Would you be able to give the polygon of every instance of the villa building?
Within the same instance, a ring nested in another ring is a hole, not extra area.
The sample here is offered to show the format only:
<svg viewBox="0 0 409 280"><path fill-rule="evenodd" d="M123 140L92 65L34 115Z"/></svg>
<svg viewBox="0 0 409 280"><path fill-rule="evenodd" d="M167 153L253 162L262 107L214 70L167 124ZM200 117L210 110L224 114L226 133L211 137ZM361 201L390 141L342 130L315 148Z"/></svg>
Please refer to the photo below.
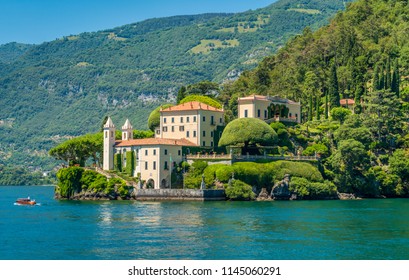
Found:
<svg viewBox="0 0 409 280"><path fill-rule="evenodd" d="M299 102L295 102L288 99L282 98L275 96L274 97L258 95L250 95L252 96L238 98L238 118L258 118L264 121L271 122L275 121L288 122L292 122L301 123L301 105Z"/></svg>
<svg viewBox="0 0 409 280"><path fill-rule="evenodd" d="M122 129L122 141L115 140L115 135L116 129L110 117L107 121L104 127L104 155L103 170L115 170L115 161L119 159L122 167L126 167L126 163L132 162L132 176L138 177L145 182L147 186L155 189L171 187L171 176L172 170L183 161L183 148L198 147L209 149L217 147L218 142L224 127L224 111L208 105L198 102L190 102L160 110L160 125L155 132L155 138L141 139L133 139L133 129L131 123L127 119ZM131 162L126 158L132 156Z"/></svg>

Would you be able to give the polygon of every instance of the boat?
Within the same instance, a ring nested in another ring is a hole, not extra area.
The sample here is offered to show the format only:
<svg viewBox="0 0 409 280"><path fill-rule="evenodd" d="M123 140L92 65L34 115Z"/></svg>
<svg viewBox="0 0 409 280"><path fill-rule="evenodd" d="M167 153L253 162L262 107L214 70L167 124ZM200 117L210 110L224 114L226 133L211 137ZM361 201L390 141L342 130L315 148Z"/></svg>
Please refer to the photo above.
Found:
<svg viewBox="0 0 409 280"><path fill-rule="evenodd" d="M28 198L18 198L15 203L17 205L35 205L37 204L35 200L31 200L29 196Z"/></svg>

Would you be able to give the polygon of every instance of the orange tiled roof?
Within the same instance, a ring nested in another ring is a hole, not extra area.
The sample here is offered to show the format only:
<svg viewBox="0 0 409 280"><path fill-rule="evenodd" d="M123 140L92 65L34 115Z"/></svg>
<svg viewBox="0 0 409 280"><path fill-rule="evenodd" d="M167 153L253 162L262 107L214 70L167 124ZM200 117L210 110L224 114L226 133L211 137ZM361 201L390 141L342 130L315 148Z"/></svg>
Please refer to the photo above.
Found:
<svg viewBox="0 0 409 280"><path fill-rule="evenodd" d="M197 146L197 145L185 139L174 139L154 138L147 138L143 139L135 139L123 141L116 141L115 146L118 147L141 146L161 145L180 146Z"/></svg>
<svg viewBox="0 0 409 280"><path fill-rule="evenodd" d="M201 110L212 111L223 112L223 110L214 107L197 101L192 101L186 103L170 107L165 109L161 109L161 112L184 111Z"/></svg>
<svg viewBox="0 0 409 280"><path fill-rule="evenodd" d="M356 102L352 99L341 99L340 101L340 105L348 105L346 104L350 105L354 105L355 103Z"/></svg>

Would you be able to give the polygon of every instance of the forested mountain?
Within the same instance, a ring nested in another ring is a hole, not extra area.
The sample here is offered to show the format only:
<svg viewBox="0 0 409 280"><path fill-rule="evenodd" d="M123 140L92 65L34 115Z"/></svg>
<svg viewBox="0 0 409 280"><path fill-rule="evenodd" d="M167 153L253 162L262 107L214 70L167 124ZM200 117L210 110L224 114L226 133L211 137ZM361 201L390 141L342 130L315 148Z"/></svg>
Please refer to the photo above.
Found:
<svg viewBox="0 0 409 280"><path fill-rule="evenodd" d="M45 151L66 137L97 131L104 116L111 115L118 126L129 116L135 128L146 128L146 121L152 108L165 100L172 101L180 86L204 80L219 82L235 78L244 70L254 68L262 58L275 52L291 37L302 32L307 25L315 29L329 22L328 18L344 7L346 0L281 0L265 8L236 14L210 14L153 19L104 31L67 36L57 40L34 46L11 44L0 46L0 165L20 165L34 169L40 166L48 170L54 164Z"/></svg>
<svg viewBox="0 0 409 280"><path fill-rule="evenodd" d="M409 0L359 0L347 5L346 12L339 12L329 24L314 32L307 28L299 35L290 40L275 55L264 58L255 70L244 72L237 81L225 87L220 98L229 104L227 108L233 111L237 110L237 97L256 93L266 95L278 95L302 102L304 123L295 127L286 127L282 124L272 123L280 136L280 148L291 152L303 150L304 155L321 154L322 173L326 179L334 182L339 192L350 192L365 196L409 197L409 32ZM340 98L348 98L350 109L341 108ZM304 187L307 183L298 185Z"/></svg>

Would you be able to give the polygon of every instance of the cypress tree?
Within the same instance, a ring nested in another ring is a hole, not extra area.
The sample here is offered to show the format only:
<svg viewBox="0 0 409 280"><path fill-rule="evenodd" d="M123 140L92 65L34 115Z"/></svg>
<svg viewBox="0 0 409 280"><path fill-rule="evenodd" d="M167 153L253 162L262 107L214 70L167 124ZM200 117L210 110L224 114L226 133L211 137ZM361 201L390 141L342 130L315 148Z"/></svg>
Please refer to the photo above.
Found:
<svg viewBox="0 0 409 280"><path fill-rule="evenodd" d="M331 69L331 71L329 79L329 97L330 107L332 108L341 106L340 105L340 98L338 84L337 71L335 63L333 63Z"/></svg>
<svg viewBox="0 0 409 280"><path fill-rule="evenodd" d="M325 119L328 119L329 115L328 100L328 95L329 94L325 93L325 114L324 112L325 116Z"/></svg>
<svg viewBox="0 0 409 280"><path fill-rule="evenodd" d="M396 60L394 66L391 85L391 91L395 93L399 99L400 95L400 88L399 90L400 84L400 77L398 60Z"/></svg>
<svg viewBox="0 0 409 280"><path fill-rule="evenodd" d="M385 88L386 90L391 89L391 71L390 58L388 58L386 66L385 83Z"/></svg>
<svg viewBox="0 0 409 280"><path fill-rule="evenodd" d="M320 120L320 109L319 111L320 106L319 97L316 97L316 120Z"/></svg>
<svg viewBox="0 0 409 280"><path fill-rule="evenodd" d="M177 104L186 97L186 92L187 90L185 86L182 86L178 92L177 97Z"/></svg>
<svg viewBox="0 0 409 280"><path fill-rule="evenodd" d="M385 80L384 69L382 65L380 68L380 74L379 85L379 89L377 90L381 90L385 89Z"/></svg>
<svg viewBox="0 0 409 280"><path fill-rule="evenodd" d="M379 90L380 88L379 72L379 68L378 64L376 64L374 69L373 80L373 91Z"/></svg>
<svg viewBox="0 0 409 280"><path fill-rule="evenodd" d="M309 107L308 120L311 121L313 120L313 98L311 94L309 97Z"/></svg>

